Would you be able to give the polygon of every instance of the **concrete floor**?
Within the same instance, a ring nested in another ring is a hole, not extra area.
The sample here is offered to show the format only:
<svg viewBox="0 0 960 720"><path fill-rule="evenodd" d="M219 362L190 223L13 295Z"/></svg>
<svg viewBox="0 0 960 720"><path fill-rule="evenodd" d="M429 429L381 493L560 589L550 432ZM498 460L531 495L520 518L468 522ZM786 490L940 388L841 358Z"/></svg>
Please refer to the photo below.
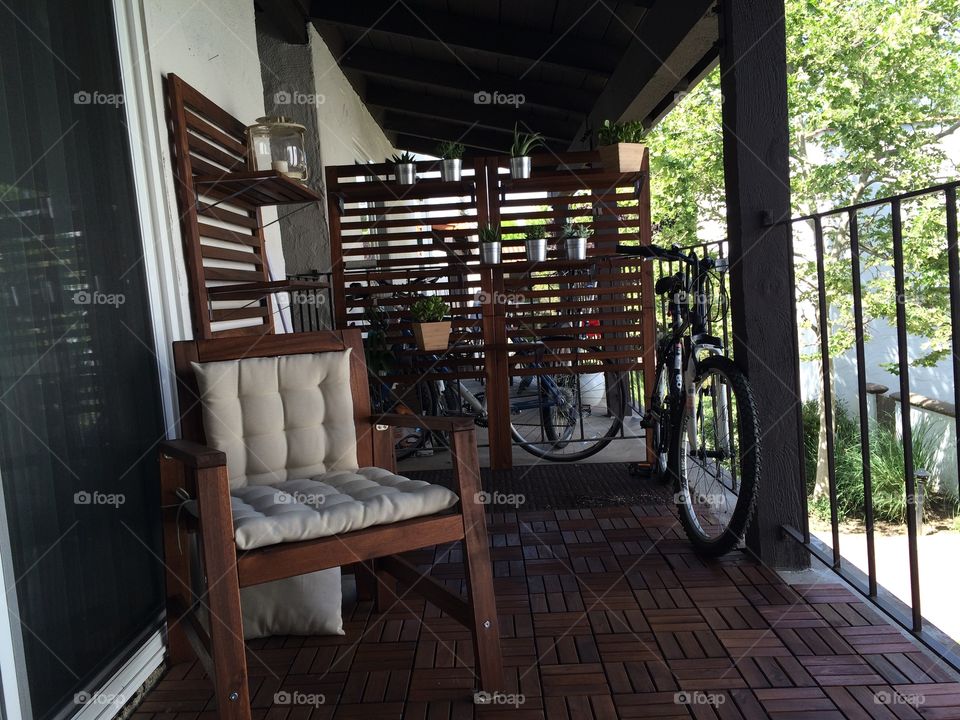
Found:
<svg viewBox="0 0 960 720"><path fill-rule="evenodd" d="M624 420L622 436L615 439L601 451L594 455L578 462L583 463L638 462L646 459L646 450L643 438L644 429L640 427L640 419L636 417L629 417ZM398 469L407 471L444 469L452 467L449 452L444 448L406 459L398 463ZM514 467L545 464L555 464L532 455L521 447L514 445L513 450ZM477 427L480 463L481 467L489 467L488 433L486 428Z"/></svg>

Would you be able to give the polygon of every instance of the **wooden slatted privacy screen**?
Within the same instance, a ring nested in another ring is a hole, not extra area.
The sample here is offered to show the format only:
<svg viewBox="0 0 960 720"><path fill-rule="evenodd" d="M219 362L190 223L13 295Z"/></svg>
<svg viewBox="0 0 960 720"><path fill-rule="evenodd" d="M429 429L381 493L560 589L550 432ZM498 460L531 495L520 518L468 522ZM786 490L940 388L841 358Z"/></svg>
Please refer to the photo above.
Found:
<svg viewBox="0 0 960 720"><path fill-rule="evenodd" d="M271 281L265 253L261 206L321 200L320 196L301 184L271 172L248 172L245 125L178 77L172 74L165 78L167 113L174 164L174 172L195 337L206 338L221 335L265 334L275 331L273 293L288 286L286 281Z"/></svg>
<svg viewBox="0 0 960 720"><path fill-rule="evenodd" d="M505 157L478 158L466 164L461 183L440 182L437 161L418 162L418 182L411 186L396 185L390 164L329 167L326 172L331 232L335 318L338 327L366 326L372 308L390 317L388 344L407 347L397 352L400 359L385 381L412 383L421 378L484 379L490 414L491 466L510 466L509 389L512 378L535 373L521 353L540 347L546 362L562 363L577 373L627 372L643 379L645 388L651 388L656 328L650 266L612 255L618 242L650 243L649 175L647 161L640 172L623 174L604 168L597 152L534 156L531 179L510 180ZM409 308L421 295L441 295L452 307L453 329L450 350L438 358L412 349ZM544 225L549 238L556 238L566 222L585 224L593 230L586 260L565 260L562 241L548 240L548 260L536 264L525 260L523 233L531 225ZM476 231L488 223L499 228L504 239L501 265L481 265Z"/></svg>

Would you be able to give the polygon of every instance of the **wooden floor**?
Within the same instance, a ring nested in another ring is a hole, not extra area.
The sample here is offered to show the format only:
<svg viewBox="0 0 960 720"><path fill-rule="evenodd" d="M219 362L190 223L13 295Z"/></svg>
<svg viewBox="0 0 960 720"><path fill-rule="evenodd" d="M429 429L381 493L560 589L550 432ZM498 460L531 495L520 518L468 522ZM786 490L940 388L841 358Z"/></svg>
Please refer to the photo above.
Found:
<svg viewBox="0 0 960 720"><path fill-rule="evenodd" d="M728 718L960 718L960 684L934 659L920 650L867 605L835 583L788 587L776 574L739 556L706 565L691 554L671 510L662 505L498 514L489 517L508 686L489 706L474 706L472 656L468 632L413 595L402 596L390 612L376 617L365 602L344 609L345 637L280 637L252 643L249 652L254 716L276 720L308 718L414 718L451 720L476 717L565 719L667 717ZM173 667L141 704L134 718L176 720L214 714L210 686L197 663ZM462 583L461 549L452 545L412 556L445 583Z"/></svg>

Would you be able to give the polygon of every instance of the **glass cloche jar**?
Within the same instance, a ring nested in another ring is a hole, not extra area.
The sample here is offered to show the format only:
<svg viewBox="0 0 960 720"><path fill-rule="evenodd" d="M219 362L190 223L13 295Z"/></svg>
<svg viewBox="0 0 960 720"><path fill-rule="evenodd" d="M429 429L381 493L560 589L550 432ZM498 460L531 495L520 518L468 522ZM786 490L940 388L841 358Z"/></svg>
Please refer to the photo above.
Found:
<svg viewBox="0 0 960 720"><path fill-rule="evenodd" d="M303 181L307 179L307 170L305 149L305 127L282 116L266 116L257 119L257 123L247 128L248 153L251 170L256 171L273 170L288 177Z"/></svg>

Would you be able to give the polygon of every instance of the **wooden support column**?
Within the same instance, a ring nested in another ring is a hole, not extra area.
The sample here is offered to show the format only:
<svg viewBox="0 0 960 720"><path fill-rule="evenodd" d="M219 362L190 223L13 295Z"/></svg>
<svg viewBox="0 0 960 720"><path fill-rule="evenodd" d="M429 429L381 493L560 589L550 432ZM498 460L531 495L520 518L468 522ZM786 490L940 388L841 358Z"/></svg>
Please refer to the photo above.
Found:
<svg viewBox="0 0 960 720"><path fill-rule="evenodd" d="M747 538L748 546L764 563L777 568L802 568L809 563L807 552L780 531L783 524L803 529L806 507L803 487L800 385L790 225L782 223L790 217L786 44L783 0L723 0L720 10L723 140L724 164L731 270L733 348L737 364L748 373L760 416L762 472L757 510Z"/></svg>

